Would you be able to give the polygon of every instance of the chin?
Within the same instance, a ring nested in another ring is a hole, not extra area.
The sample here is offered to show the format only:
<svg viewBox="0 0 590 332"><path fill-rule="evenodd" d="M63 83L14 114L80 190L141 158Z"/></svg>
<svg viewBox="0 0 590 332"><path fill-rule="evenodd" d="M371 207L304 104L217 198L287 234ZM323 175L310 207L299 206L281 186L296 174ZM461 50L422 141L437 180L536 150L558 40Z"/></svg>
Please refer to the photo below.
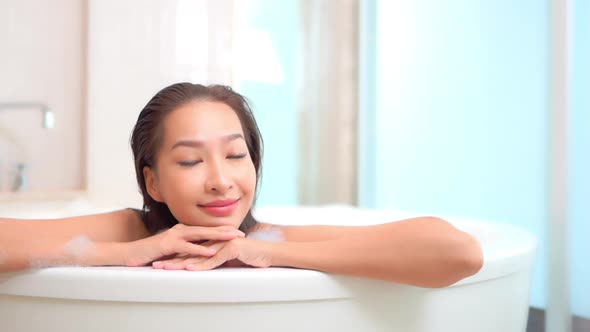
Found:
<svg viewBox="0 0 590 332"><path fill-rule="evenodd" d="M241 223L241 220L239 220L234 216L231 216L227 217L212 217L214 218L209 217L205 220L207 221L202 226L212 227L223 226L231 226L236 228L237 229Z"/></svg>

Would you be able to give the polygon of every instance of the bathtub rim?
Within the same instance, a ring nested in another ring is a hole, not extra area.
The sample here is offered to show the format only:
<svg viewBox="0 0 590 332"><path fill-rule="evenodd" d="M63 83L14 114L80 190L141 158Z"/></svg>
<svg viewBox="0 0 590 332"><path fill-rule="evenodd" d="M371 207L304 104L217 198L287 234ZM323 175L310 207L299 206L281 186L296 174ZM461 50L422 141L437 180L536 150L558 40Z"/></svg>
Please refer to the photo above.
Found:
<svg viewBox="0 0 590 332"><path fill-rule="evenodd" d="M387 288L403 289L436 290L382 281L328 274L319 271L273 267L265 269L247 268L222 268L203 272L157 270L150 267L52 267L12 273L0 273L0 294L19 296L40 297L61 299L136 302L209 303L249 302L271 302L343 299L357 296L360 289L371 290ZM535 248L533 243L527 248L522 245L521 250L508 255L484 256L484 266L479 272L446 288L455 288L488 281L517 273L526 273L532 275Z"/></svg>
<svg viewBox="0 0 590 332"><path fill-rule="evenodd" d="M376 285L382 282L365 279L332 275L316 271L283 268L257 269L232 269L232 275L228 281L225 269L201 272L153 270L149 267L139 268L115 267L56 267L37 270L31 270L15 273L0 273L0 294L68 299L88 300L146 302L256 302L302 300L321 300L354 297L351 288ZM484 254L484 265L479 272L448 287L458 287L493 279L525 270L531 271L536 256L537 240L531 233L518 227L507 224L498 224L470 219L453 218L446 218L459 229L481 231L482 229L492 234L510 234L499 238L493 243L482 243ZM252 278L252 275L268 280L266 284L248 288L242 278ZM393 211L381 210L353 209L360 213L377 213L380 220ZM230 298L219 292L207 293L210 289L220 289L230 284L234 293ZM167 284L155 294L146 293L145 289L154 289L154 280L162 281ZM264 212L271 215L277 211L286 212L284 207L260 209ZM386 287L413 287L407 285L387 283ZM292 287L302 280L307 281L306 287ZM261 292L273 291L272 295L260 296ZM304 207L296 207L310 212L315 208ZM104 289L95 289L100 283L106 284ZM395 214L397 219L411 216ZM191 296L186 296L187 290L191 290ZM128 283L130 279L137 281L133 284Z"/></svg>
<svg viewBox="0 0 590 332"><path fill-rule="evenodd" d="M218 270L206 271L197 278L188 271L159 271L168 275L163 279L156 279L151 273L158 271L147 267L138 268L120 267L54 267L15 273L0 274L0 295L47 298L66 300L87 300L94 301L166 303L223 303L286 302L347 299L357 297L362 294L376 293L388 290L402 293L408 290L423 292L431 292L440 290L436 288L424 288L389 282L352 277L332 275L316 271L304 270L288 271L289 276L282 275L283 278L263 278L259 275L250 275L249 280L240 279L238 275L244 276L242 268L223 268ZM484 279L475 276L464 279L441 290L462 287L490 281L517 273L531 273L531 267ZM268 268L266 272L277 274L293 269L281 268ZM221 279L215 272L228 272L235 275ZM100 279L106 277L116 277L117 281ZM133 280L132 285L121 280ZM252 282L253 278L260 280Z"/></svg>

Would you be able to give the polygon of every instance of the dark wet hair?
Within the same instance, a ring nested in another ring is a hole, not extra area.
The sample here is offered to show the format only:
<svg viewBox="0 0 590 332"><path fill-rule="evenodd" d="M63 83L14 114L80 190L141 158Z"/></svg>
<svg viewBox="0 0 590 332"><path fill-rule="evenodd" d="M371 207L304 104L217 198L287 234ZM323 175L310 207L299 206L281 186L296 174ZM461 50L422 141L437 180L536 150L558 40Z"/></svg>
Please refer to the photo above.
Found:
<svg viewBox="0 0 590 332"><path fill-rule="evenodd" d="M206 86L190 83L178 83L167 87L158 92L147 104L140 113L132 133L130 142L134 157L136 176L140 191L143 197L143 209L139 212L147 230L153 234L171 227L178 223L166 204L154 200L147 191L143 170L145 166L155 167L157 153L163 143L163 123L166 116L172 111L192 101L210 101L223 103L232 108L239 118L245 137L248 150L256 171L257 187L261 176L261 167L263 144L260 132L250 107L244 97L233 91L229 86L215 85ZM252 229L257 223L253 216L250 209L238 229L246 232Z"/></svg>

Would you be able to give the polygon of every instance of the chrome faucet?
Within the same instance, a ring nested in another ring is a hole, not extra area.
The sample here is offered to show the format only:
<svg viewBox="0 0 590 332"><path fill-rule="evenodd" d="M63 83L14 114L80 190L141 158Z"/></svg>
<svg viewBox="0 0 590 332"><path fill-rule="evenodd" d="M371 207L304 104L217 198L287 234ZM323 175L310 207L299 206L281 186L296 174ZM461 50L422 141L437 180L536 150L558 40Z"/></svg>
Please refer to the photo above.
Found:
<svg viewBox="0 0 590 332"><path fill-rule="evenodd" d="M19 163L15 166L17 167L17 171L14 183L12 189L12 191L16 192L21 191L26 191L28 188L28 180L26 174L27 164L23 163Z"/></svg>
<svg viewBox="0 0 590 332"><path fill-rule="evenodd" d="M38 109L42 112L43 118L42 127L48 129L53 128L55 123L54 115L50 108L45 104L41 103L27 102L12 102L10 103L0 103L0 111L4 110L23 109Z"/></svg>
<svg viewBox="0 0 590 332"><path fill-rule="evenodd" d="M25 110L33 109L37 109L41 111L42 115L42 127L46 129L50 129L54 127L55 123L54 115L50 108L45 103L27 102L14 102L4 103L0 102L0 111L6 110L27 109ZM22 162L16 163L16 175L12 187L12 191L26 191L28 188L28 180L26 172L28 165ZM0 174L0 187L1 185L1 172ZM0 190L2 190L1 186Z"/></svg>

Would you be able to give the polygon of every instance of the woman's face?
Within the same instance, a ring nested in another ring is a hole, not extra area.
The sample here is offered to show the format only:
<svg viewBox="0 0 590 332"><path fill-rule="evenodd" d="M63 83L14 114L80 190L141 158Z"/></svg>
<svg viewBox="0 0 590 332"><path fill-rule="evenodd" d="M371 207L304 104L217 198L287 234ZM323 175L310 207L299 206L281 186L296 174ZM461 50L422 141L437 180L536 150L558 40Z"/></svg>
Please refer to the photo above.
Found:
<svg viewBox="0 0 590 332"><path fill-rule="evenodd" d="M213 226L230 225L238 228L251 206L254 198L256 183L256 172L248 151L243 130L238 117L232 108L223 103L206 101L193 101L174 110L166 116L163 125L164 130L163 143L158 152L155 168L144 168L147 190L156 201L165 203L179 222L186 225Z"/></svg>

